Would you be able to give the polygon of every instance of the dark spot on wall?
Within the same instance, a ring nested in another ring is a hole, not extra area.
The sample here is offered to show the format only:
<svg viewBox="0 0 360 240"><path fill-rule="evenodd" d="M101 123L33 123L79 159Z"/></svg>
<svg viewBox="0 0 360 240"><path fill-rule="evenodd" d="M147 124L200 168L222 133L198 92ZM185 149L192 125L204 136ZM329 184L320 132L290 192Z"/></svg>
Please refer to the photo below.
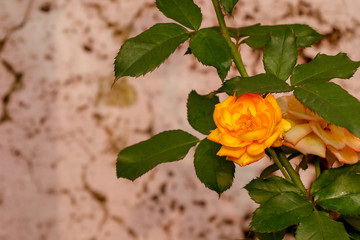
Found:
<svg viewBox="0 0 360 240"><path fill-rule="evenodd" d="M23 87L23 81L22 83L23 74L19 72L17 72L14 68L14 66L8 62L4 60L3 59L2 64L9 73L12 74L15 80L12 85L10 89L5 95L2 100L3 104L3 108L2 117L0 114L0 123L3 122L11 120L11 117L8 112L8 104L9 104L13 93L14 93Z"/></svg>
<svg viewBox="0 0 360 240"><path fill-rule="evenodd" d="M165 232L169 233L173 224L173 223L174 222L170 221L164 225L163 228Z"/></svg>
<svg viewBox="0 0 360 240"><path fill-rule="evenodd" d="M103 118L101 114L97 113L93 113L92 117L98 122L102 121Z"/></svg>
<svg viewBox="0 0 360 240"><path fill-rule="evenodd" d="M309 3L302 1L300 1L298 5L298 14L301 16L305 14L308 15L311 11L311 5Z"/></svg>
<svg viewBox="0 0 360 240"><path fill-rule="evenodd" d="M306 63L307 63L313 60L313 58L310 58L312 57L306 55L304 51L304 49L299 49L299 59L302 60L301 64Z"/></svg>
<svg viewBox="0 0 360 240"><path fill-rule="evenodd" d="M252 213L249 213L245 215L244 218L245 221L250 220L252 216Z"/></svg>
<svg viewBox="0 0 360 240"><path fill-rule="evenodd" d="M225 225L233 225L234 224L234 220L229 218L224 218L221 223Z"/></svg>
<svg viewBox="0 0 360 240"><path fill-rule="evenodd" d="M171 171L167 171L169 172L167 173L169 177L173 177L174 175L175 174Z"/></svg>
<svg viewBox="0 0 360 240"><path fill-rule="evenodd" d="M252 15L248 14L247 13L244 17L245 20L253 20L254 18Z"/></svg>
<svg viewBox="0 0 360 240"><path fill-rule="evenodd" d="M50 164L51 169L53 169L57 168L57 164L58 163L54 162Z"/></svg>
<svg viewBox="0 0 360 240"><path fill-rule="evenodd" d="M143 193L147 193L148 191L148 187L146 183L145 183L142 188Z"/></svg>
<svg viewBox="0 0 360 240"><path fill-rule="evenodd" d="M198 236L200 238L206 238L206 233L207 232L203 231L199 233Z"/></svg>
<svg viewBox="0 0 360 240"><path fill-rule="evenodd" d="M337 45L341 39L341 38L343 34L339 29L334 27L331 32L325 35L323 39L327 41L332 45Z"/></svg>
<svg viewBox="0 0 360 240"><path fill-rule="evenodd" d="M158 201L159 203L159 199L158 195L153 195L151 198L151 200L157 203Z"/></svg>
<svg viewBox="0 0 360 240"><path fill-rule="evenodd" d="M44 59L48 61L52 61L53 59L52 55L49 54L45 54L44 57Z"/></svg>
<svg viewBox="0 0 360 240"><path fill-rule="evenodd" d="M55 195L57 193L55 189L54 188L50 188L46 190L46 194L51 195Z"/></svg>
<svg viewBox="0 0 360 240"><path fill-rule="evenodd" d="M50 2L46 2L42 4L39 9L40 9L40 11L47 13L51 11L52 7L51 3Z"/></svg>
<svg viewBox="0 0 360 240"><path fill-rule="evenodd" d="M47 120L47 118L48 117L44 116L40 118L39 123L43 125L43 123L44 125Z"/></svg>
<svg viewBox="0 0 360 240"><path fill-rule="evenodd" d="M112 220L121 225L124 225L124 219L118 216L115 216L115 215L111 217Z"/></svg>
<svg viewBox="0 0 360 240"><path fill-rule="evenodd" d="M86 110L86 108L87 110L89 106L87 105L82 105L77 107L77 111L81 112Z"/></svg>
<svg viewBox="0 0 360 240"><path fill-rule="evenodd" d="M18 149L11 149L12 154L17 157L21 156L21 151Z"/></svg>
<svg viewBox="0 0 360 240"><path fill-rule="evenodd" d="M185 206L183 205L179 205L179 209L180 213L184 213L185 209Z"/></svg>
<svg viewBox="0 0 360 240"><path fill-rule="evenodd" d="M175 200L172 200L170 204L170 208L172 211L176 208L177 204Z"/></svg>
<svg viewBox="0 0 360 240"><path fill-rule="evenodd" d="M152 16L152 18L156 21L160 21L159 14L156 12L154 12Z"/></svg>
<svg viewBox="0 0 360 240"><path fill-rule="evenodd" d="M92 47L90 45L86 44L84 44L83 47L84 51L88 52L92 52Z"/></svg>
<svg viewBox="0 0 360 240"><path fill-rule="evenodd" d="M160 193L164 195L166 194L166 191L167 187L166 183L163 183L160 187Z"/></svg>
<svg viewBox="0 0 360 240"><path fill-rule="evenodd" d="M193 204L197 206L204 207L206 206L206 202L202 200L195 200L194 199Z"/></svg>
<svg viewBox="0 0 360 240"><path fill-rule="evenodd" d="M208 222L210 222L210 223L215 221L217 217L216 215L213 215L208 218Z"/></svg>

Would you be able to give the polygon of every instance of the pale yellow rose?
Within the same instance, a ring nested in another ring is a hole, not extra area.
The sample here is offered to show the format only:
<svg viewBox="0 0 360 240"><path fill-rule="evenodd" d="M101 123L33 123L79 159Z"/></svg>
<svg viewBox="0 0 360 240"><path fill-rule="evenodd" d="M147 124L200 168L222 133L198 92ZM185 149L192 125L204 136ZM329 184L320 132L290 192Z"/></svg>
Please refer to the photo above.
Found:
<svg viewBox="0 0 360 240"><path fill-rule="evenodd" d="M273 95L268 95L265 99L259 94L246 93L239 97L231 96L224 101L216 105L213 116L215 123L217 127L207 138L222 145L221 149L216 154L220 156L227 156L227 159L233 161L241 166L244 166L259 160L264 157L265 149L271 146L281 146L284 133L291 128L290 123L282 118L282 113L280 108Z"/></svg>
<svg viewBox="0 0 360 240"><path fill-rule="evenodd" d="M277 98L277 100L283 112L283 117L291 123L292 127L285 135L284 140L284 145L295 149L304 154L313 154L321 157L331 159L334 155L341 163L352 164L359 162L360 143L360 139L351 134L344 128L328 123L321 117L312 111L297 100L294 95Z"/></svg>

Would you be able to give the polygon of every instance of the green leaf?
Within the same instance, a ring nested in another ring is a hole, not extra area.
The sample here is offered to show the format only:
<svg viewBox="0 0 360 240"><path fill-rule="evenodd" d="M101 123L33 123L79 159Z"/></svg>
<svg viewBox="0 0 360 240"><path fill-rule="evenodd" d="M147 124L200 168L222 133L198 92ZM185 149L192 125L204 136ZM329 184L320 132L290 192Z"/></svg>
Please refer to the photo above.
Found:
<svg viewBox="0 0 360 240"><path fill-rule="evenodd" d="M170 56L170 54L174 52L179 45L189 38L189 33L185 28L173 23L161 23L155 25L137 36L129 39L124 43L115 59L115 81L121 77L128 76L138 77L152 71L156 68Z"/></svg>
<svg viewBox="0 0 360 240"><path fill-rule="evenodd" d="M355 62L349 59L345 53L340 53L335 56L331 56L323 54L319 54L310 62L305 64L299 65L294 69L294 72L291 78L291 85L302 85L307 83L318 82L326 82L332 79L337 78L346 79L352 77L355 72L360 65L360 62Z"/></svg>
<svg viewBox="0 0 360 240"><path fill-rule="evenodd" d="M231 161L226 160L226 157L221 157L216 155L222 145L220 145L204 138L196 149L194 162L196 173L201 182L205 184L205 186L212 190L216 191L219 195L229 188L231 187L233 181L235 168L234 163Z"/></svg>
<svg viewBox="0 0 360 240"><path fill-rule="evenodd" d="M254 213L252 221L250 225L252 230L256 232L272 232L281 230L292 225L298 224L301 218L305 217L311 214L313 209L312 203L308 200L301 196L293 192L284 192L278 194L272 198L267 201L257 209Z"/></svg>
<svg viewBox="0 0 360 240"><path fill-rule="evenodd" d="M296 232L296 240L349 240L349 238L343 224L339 222L332 220L330 216L325 212L319 211L315 211L309 216L301 219L299 226Z"/></svg>
<svg viewBox="0 0 360 240"><path fill-rule="evenodd" d="M253 25L244 27L241 27L237 29L238 33L238 36L264 36L270 34L271 32L278 31L285 28L289 27L289 25L264 25L257 24Z"/></svg>
<svg viewBox="0 0 360 240"><path fill-rule="evenodd" d="M210 130L215 130L216 126L213 119L213 114L216 104L219 103L219 97L215 96L211 98L197 94L196 91L191 91L188 98L187 107L187 115L188 121L193 128L203 134L208 135L210 132Z"/></svg>
<svg viewBox="0 0 360 240"><path fill-rule="evenodd" d="M261 172L261 173L259 177L262 179L266 178L274 172L280 169L278 167L276 164L272 164L268 166Z"/></svg>
<svg viewBox="0 0 360 240"><path fill-rule="evenodd" d="M323 172L313 183L311 189L311 194L313 195L317 192L329 185L341 175L358 174L360 173L360 162L356 163L358 164L350 165L344 165L338 168L331 168Z"/></svg>
<svg viewBox="0 0 360 240"><path fill-rule="evenodd" d="M297 60L298 52L293 31L289 28L280 31L276 31L272 33L270 37L270 42L266 46L264 53L263 61L266 72L272 74L276 76L280 79L285 80L290 76L292 72Z"/></svg>
<svg viewBox="0 0 360 240"><path fill-rule="evenodd" d="M328 122L343 127L347 129L353 134L358 137L360 137L360 102L346 91L339 86L334 83L326 83L322 84L306 84L306 86L302 88L295 88L294 94L299 101L324 118Z"/></svg>
<svg viewBox="0 0 360 240"><path fill-rule="evenodd" d="M202 20L202 16L200 8L191 0L156 0L156 4L158 9L166 16L176 21L189 28L194 30L198 30L201 24Z"/></svg>
<svg viewBox="0 0 360 240"><path fill-rule="evenodd" d="M339 212L340 213L350 215L360 215L360 175L356 174L352 175L341 175L336 178L331 184L314 194L314 199L316 203L325 209Z"/></svg>
<svg viewBox="0 0 360 240"><path fill-rule="evenodd" d="M295 34L296 42L296 46L299 48L304 48L310 46L322 37L322 35L318 33L313 29L307 25L301 24L279 25L262 25L258 24L250 26L244 27L236 29L231 29L230 33L232 37L237 38L247 36L249 36L248 40L244 40L250 47L254 47L255 49L263 47L267 44L266 39L269 40L269 36L271 32L281 31L287 28L291 28Z"/></svg>
<svg viewBox="0 0 360 240"><path fill-rule="evenodd" d="M223 7L225 11L231 15L232 15L232 13L233 9L239 0L220 0L220 2Z"/></svg>
<svg viewBox="0 0 360 240"><path fill-rule="evenodd" d="M229 80L225 81L222 87L217 91L222 91L228 93L226 94L233 95L235 91L238 97L239 96L245 93L259 93L257 94L269 93L288 92L293 90L293 87L290 86L285 82L270 74L260 74L250 77L236 77Z"/></svg>
<svg viewBox="0 0 360 240"><path fill-rule="evenodd" d="M190 47L195 57L203 64L208 66L212 66L216 68L221 79L223 80L226 76L231 66L232 62L232 56L229 48L223 36L215 30L206 28L208 29L202 29L194 33L190 40Z"/></svg>
<svg viewBox="0 0 360 240"><path fill-rule="evenodd" d="M258 49L264 47L270 40L270 36L268 35L264 35L266 36L251 36L243 40L242 43L245 43L250 47L254 49Z"/></svg>
<svg viewBox="0 0 360 240"><path fill-rule="evenodd" d="M296 37L296 44L298 48L304 48L309 47L318 40L322 38L323 36L324 35L320 34L314 30L314 29L307 25L303 24L293 24L289 25L293 30Z"/></svg>
<svg viewBox="0 0 360 240"><path fill-rule="evenodd" d="M190 134L181 130L175 130L171 131L166 131L156 135L149 139L126 148L119 153L116 164L117 172L117 177L128 178L126 179L134 180L161 163L176 161L184 158L190 148L196 144L199 140Z"/></svg>
<svg viewBox="0 0 360 240"><path fill-rule="evenodd" d="M300 195L304 195L300 189L288 181L280 177L274 176L273 176L266 179L262 179L258 178L253 180L248 184L244 187L248 192L251 198L256 202L260 204L264 204L267 201L280 193L285 192L294 192Z"/></svg>
<svg viewBox="0 0 360 240"><path fill-rule="evenodd" d="M283 146L282 144L281 149L285 154L297 154L301 155L301 153L295 149L288 147L284 145Z"/></svg>
<svg viewBox="0 0 360 240"><path fill-rule="evenodd" d="M282 240L285 235L286 231L286 229L283 230L275 232L267 233L260 233L256 232L255 234L259 239L260 240Z"/></svg>

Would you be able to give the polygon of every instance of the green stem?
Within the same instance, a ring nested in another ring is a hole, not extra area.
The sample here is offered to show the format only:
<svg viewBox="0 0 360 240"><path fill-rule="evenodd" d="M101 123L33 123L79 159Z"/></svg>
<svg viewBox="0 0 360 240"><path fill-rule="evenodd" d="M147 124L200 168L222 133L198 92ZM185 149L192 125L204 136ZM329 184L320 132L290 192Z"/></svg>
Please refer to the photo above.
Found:
<svg viewBox="0 0 360 240"><path fill-rule="evenodd" d="M315 156L315 164L316 178L318 178L319 177L321 173L320 164L319 158Z"/></svg>
<svg viewBox="0 0 360 240"><path fill-rule="evenodd" d="M268 155L270 155L273 160L277 166L284 176L288 181L292 182L291 178L290 177L283 167L283 166L280 162L278 157L274 150L270 148L267 148L266 151Z"/></svg>
<svg viewBox="0 0 360 240"><path fill-rule="evenodd" d="M226 41L232 53L234 62L239 71L241 76L244 77L248 77L248 75L242 60L240 52L238 50L234 44L231 39L227 28L225 22L224 16L221 9L219 2L219 0L212 0L212 1L217 17L220 26L220 30Z"/></svg>
<svg viewBox="0 0 360 240"><path fill-rule="evenodd" d="M291 178L294 184L298 186L307 196L308 194L308 193L300 178L300 177L293 168L290 163L283 151L279 150L278 152L277 150L277 154L281 163L287 171Z"/></svg>

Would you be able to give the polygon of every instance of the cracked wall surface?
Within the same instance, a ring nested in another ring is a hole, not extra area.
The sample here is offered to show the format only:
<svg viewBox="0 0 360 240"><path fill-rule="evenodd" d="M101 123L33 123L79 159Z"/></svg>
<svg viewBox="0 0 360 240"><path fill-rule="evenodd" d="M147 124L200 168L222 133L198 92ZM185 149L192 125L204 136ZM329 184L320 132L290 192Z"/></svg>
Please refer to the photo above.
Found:
<svg viewBox="0 0 360 240"><path fill-rule="evenodd" d="M192 161L193 150L183 161L161 165L134 182L115 178L115 161L117 153L126 146L144 140L161 131L171 129L183 129L201 137L191 129L186 120L186 97L192 89L205 94L221 85L215 70L202 66L190 55L184 56L188 43L183 44L162 66L144 77L122 79L111 89L113 78L113 60L120 46L127 38L135 36L155 23L168 21L156 8L153 0L0 0L0 198L0 240L109 240L114 239L134 240L181 240L214 239L229 240L252 238L248 233L248 224L251 218L250 214L256 207L249 198L243 186L256 176L269 161L264 160L244 168L238 167L233 187L222 195L220 199L197 180ZM340 51L345 52L354 60L360 60L360 14L360 2L356 0L266 0L240 0L235 12L235 19L227 18L229 26L243 26L258 23L266 24L307 23L326 36L313 47L300 52L300 62L308 61L318 53L335 54ZM243 47L243 57L250 75L263 72L260 52ZM215 25L216 19L210 1L194 0L202 9L204 17L203 27ZM340 82L348 91L359 98L360 86L358 72L352 80Z"/></svg>

